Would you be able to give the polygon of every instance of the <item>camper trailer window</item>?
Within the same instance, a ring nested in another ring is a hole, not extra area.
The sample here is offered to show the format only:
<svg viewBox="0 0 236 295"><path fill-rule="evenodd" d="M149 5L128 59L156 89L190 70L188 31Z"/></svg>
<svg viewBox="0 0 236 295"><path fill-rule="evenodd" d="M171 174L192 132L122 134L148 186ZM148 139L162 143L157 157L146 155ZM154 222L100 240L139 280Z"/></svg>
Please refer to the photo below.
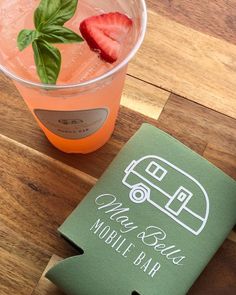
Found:
<svg viewBox="0 0 236 295"><path fill-rule="evenodd" d="M184 202L186 199L190 199L191 198L193 194L185 188L184 187L180 187L177 191L174 196L174 198L177 197L177 198L180 202Z"/></svg>
<svg viewBox="0 0 236 295"><path fill-rule="evenodd" d="M162 181L166 174L167 174L167 170L166 170L161 166L157 163L153 161L148 165L147 169L146 167L146 172L150 174L152 176L159 181Z"/></svg>

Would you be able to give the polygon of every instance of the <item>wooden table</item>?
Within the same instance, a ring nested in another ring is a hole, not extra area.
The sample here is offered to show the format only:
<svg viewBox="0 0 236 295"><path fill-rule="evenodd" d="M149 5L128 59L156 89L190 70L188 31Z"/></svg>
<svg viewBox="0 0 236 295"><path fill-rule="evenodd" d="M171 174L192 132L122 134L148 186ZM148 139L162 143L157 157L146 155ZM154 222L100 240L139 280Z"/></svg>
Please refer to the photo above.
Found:
<svg viewBox="0 0 236 295"><path fill-rule="evenodd" d="M206 158L234 178L236 178L236 0L203 0L199 1L179 0L148 0L149 12L148 32L143 47L130 65L118 120L113 137L102 149L89 155L66 155L53 148L45 138L11 82L3 76L0 77L0 201L0 295L44 295L61 294L56 288L43 278L42 274L50 261L50 266L61 257L69 257L77 252L57 235L57 228L65 219L96 182L118 152L144 121L148 122L166 131ZM225 294L236 294L236 232L232 231L231 235L224 243L192 288L188 294Z"/></svg>

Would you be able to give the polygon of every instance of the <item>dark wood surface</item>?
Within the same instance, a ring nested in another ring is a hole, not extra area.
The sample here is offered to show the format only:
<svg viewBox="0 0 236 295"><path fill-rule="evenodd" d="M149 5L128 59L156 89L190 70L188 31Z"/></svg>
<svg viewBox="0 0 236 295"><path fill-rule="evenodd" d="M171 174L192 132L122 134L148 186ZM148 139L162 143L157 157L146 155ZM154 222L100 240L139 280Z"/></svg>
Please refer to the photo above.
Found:
<svg viewBox="0 0 236 295"><path fill-rule="evenodd" d="M153 0L149 0L149 7L154 11L186 26L202 32L208 35L223 39L233 44L236 44L236 1L234 0L203 0L199 1L179 0L163 0L159 1Z"/></svg>
<svg viewBox="0 0 236 295"><path fill-rule="evenodd" d="M50 145L34 120L11 81L1 74L0 79L0 255L0 295L57 295L62 294L43 277L46 266L56 263L59 259L74 255L76 251L57 235L57 228L84 197L111 162L122 147L144 122L148 122L169 133L206 158L236 180L236 39L236 0L189 1L185 0L149 0L149 27L145 43L137 56L130 65L118 120L112 138L103 148L89 155L71 155L63 154ZM191 289L189 294L204 295L236 295L236 234L233 230L229 237L222 246Z"/></svg>

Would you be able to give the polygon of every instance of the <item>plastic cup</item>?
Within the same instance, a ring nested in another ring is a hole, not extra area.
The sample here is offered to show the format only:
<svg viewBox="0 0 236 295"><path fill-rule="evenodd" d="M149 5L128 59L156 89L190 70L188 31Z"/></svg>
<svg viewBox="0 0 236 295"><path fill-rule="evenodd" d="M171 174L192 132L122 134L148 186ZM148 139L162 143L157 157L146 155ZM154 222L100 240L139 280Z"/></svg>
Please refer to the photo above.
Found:
<svg viewBox="0 0 236 295"><path fill-rule="evenodd" d="M55 147L64 152L69 153L89 153L95 151L106 143L113 133L118 112L126 74L129 61L133 58L141 45L146 31L147 19L147 14L146 5L144 0L121 1L107 0L102 1L84 0L91 5L106 12L113 11L119 11L128 15L133 19L135 28L135 37L133 45L129 53L117 64L107 72L98 77L84 82L64 85L46 85L31 81L13 71L8 66L0 53L0 70L13 80L17 88L36 120L48 139ZM6 13L6 18L8 14L6 11L0 13Z"/></svg>

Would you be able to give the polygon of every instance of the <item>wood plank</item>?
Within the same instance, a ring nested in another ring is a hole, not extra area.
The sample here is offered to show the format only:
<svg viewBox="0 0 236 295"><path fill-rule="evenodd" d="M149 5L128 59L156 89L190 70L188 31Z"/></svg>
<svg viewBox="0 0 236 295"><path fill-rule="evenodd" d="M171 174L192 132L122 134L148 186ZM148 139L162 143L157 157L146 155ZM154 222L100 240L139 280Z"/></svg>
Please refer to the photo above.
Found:
<svg viewBox="0 0 236 295"><path fill-rule="evenodd" d="M231 239L231 241L236 243L236 230L234 227L234 229L230 234L228 238L230 241Z"/></svg>
<svg viewBox="0 0 236 295"><path fill-rule="evenodd" d="M11 252L6 252L0 248L0 261L1 265L0 272L0 294L3 295L15 294L24 295L30 295L34 287L38 277L40 274L40 270L33 269L24 259L20 259L16 256L11 254Z"/></svg>
<svg viewBox="0 0 236 295"><path fill-rule="evenodd" d="M146 83L138 80L131 76L127 76L125 87L122 97L121 101L121 105L131 109L136 112L140 113L144 115L157 120L159 117L169 97L170 93L152 85Z"/></svg>
<svg viewBox="0 0 236 295"><path fill-rule="evenodd" d="M206 143L205 148L200 154L204 155L210 161L235 179L236 179L236 120L209 109L178 96L172 94L159 119L159 126L168 132L170 131L170 125L174 132L174 136L178 138L185 136L187 141L193 142L195 139L197 145L197 139L204 141Z"/></svg>
<svg viewBox="0 0 236 295"><path fill-rule="evenodd" d="M148 30L144 44L134 59L130 64L128 73L134 76L172 92L188 98L196 102L232 117L236 119L236 100L235 96L236 90L236 73L235 69L236 61L236 46L229 43L204 34L169 19L153 12L149 11L149 21Z"/></svg>
<svg viewBox="0 0 236 295"><path fill-rule="evenodd" d="M36 287L31 295L61 295L65 294L61 291L52 283L47 279L45 277L46 272L60 261L63 259L56 255L53 255L50 260L38 283Z"/></svg>
<svg viewBox="0 0 236 295"><path fill-rule="evenodd" d="M90 189L95 180L90 176L85 177L85 174L5 137L0 134L0 192L1 196L0 203L1 212L0 217L0 257L1 261L0 276L0 294L5 295L14 294L27 295L31 294L48 262L53 253L65 257L74 255L78 252L70 246L67 242L60 238L57 232L57 228L65 219Z"/></svg>
<svg viewBox="0 0 236 295"><path fill-rule="evenodd" d="M182 24L193 29L198 30L207 34L218 38L223 39L231 43L236 44L236 26L235 22L236 14L236 0L203 0L199 1L179 0L147 0L148 6L149 8L158 13Z"/></svg>
<svg viewBox="0 0 236 295"><path fill-rule="evenodd" d="M219 141L219 142L207 145L203 155L207 159L218 167L225 171L228 175L231 175L235 180L236 178L236 142L235 137L232 137L232 143L230 143L227 139L226 143L222 137L222 142Z"/></svg>
<svg viewBox="0 0 236 295"><path fill-rule="evenodd" d="M223 244L223 245L218 251L214 257L210 262L206 268L202 273L196 282L190 290L188 295L213 295L211 294L218 295L234 295L236 290L236 258L235 243L228 241Z"/></svg>

